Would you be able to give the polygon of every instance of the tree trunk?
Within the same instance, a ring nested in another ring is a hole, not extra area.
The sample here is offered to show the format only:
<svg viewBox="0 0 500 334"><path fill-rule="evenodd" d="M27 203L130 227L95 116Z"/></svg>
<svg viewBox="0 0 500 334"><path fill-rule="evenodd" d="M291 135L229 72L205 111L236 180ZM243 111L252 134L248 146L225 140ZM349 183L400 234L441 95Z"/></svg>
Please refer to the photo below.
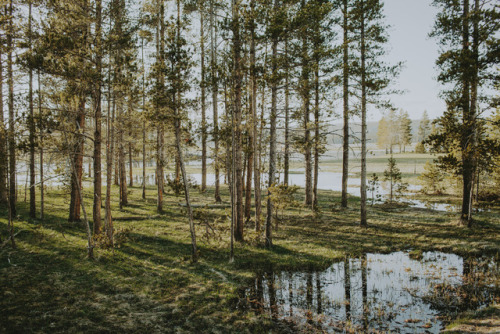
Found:
<svg viewBox="0 0 500 334"><path fill-rule="evenodd" d="M8 199L7 182L8 170L7 147L7 128L5 122L4 116L3 95L3 73L2 52L2 48L0 48L0 156L4 157L6 158L0 159L0 205L4 205L8 204Z"/></svg>
<svg viewBox="0 0 500 334"><path fill-rule="evenodd" d="M142 198L146 200L146 121L145 117L146 110L145 101L146 97L145 84L145 74L144 51L144 38L141 38L141 47L142 71L142 108L143 116L142 141L142 164L143 170L142 193Z"/></svg>
<svg viewBox="0 0 500 334"><path fill-rule="evenodd" d="M98 79L95 85L94 100L95 110L94 121L95 119L94 142L94 155L93 159L94 165L94 187L93 210L93 230L95 236L101 234L102 225L101 218L102 194L102 181L101 164L102 128L101 130L102 118L101 91L102 60L101 45L102 4L101 0L96 0L96 68Z"/></svg>
<svg viewBox="0 0 500 334"><path fill-rule="evenodd" d="M349 166L349 39L348 32L349 26L348 15L349 11L348 6L348 0L343 0L343 148L342 171L342 192L341 207L347 208L348 204L348 194L347 190L348 186Z"/></svg>
<svg viewBox="0 0 500 334"><path fill-rule="evenodd" d="M469 65L467 61L463 66L465 67L462 82L462 103L463 121L465 128L462 132L461 144L462 152L462 167L463 189L463 197L461 214L460 219L460 224L464 226L471 226L472 221L471 210L471 194L473 189L474 167L473 159L474 153L474 147L472 141L471 135L474 131L474 116L471 111L471 98L470 93L471 87ZM463 0L462 32L462 53L464 57L470 58L469 21L469 0Z"/></svg>
<svg viewBox="0 0 500 334"><path fill-rule="evenodd" d="M14 218L17 214L16 207L16 151L15 131L14 106L14 92L13 69L13 58L12 60L13 46L12 38L13 30L13 1L11 0L9 2L8 14L9 16L7 39L7 64L8 98L9 120L8 142L9 150L9 198L10 216Z"/></svg>
<svg viewBox="0 0 500 334"><path fill-rule="evenodd" d="M220 178L219 159L218 155L219 151L218 124L218 98L217 65L217 36L217 28L214 19L215 15L214 0L210 0L210 15L211 53L211 74L212 96L213 118L213 130L214 152L213 162L215 173L215 185L214 198L216 203L221 203L220 190Z"/></svg>
<svg viewBox="0 0 500 334"><path fill-rule="evenodd" d="M163 214L163 202L164 180L164 128L162 123L158 120L157 131L157 140L156 169L157 195L157 211L159 214ZM163 54L165 48L164 43L165 26L164 25L164 3L159 1L160 17L159 25L157 28L157 40L156 42L158 62L163 66L164 59ZM159 75L160 87L164 87L165 83L164 74L160 71ZM156 105L158 115L162 113L161 106Z"/></svg>
<svg viewBox="0 0 500 334"><path fill-rule="evenodd" d="M129 166L129 186L132 187L133 187L133 155L132 142L129 142L128 144L128 148Z"/></svg>
<svg viewBox="0 0 500 334"><path fill-rule="evenodd" d="M237 0L233 0L232 8L233 14L232 31L233 29L233 59L234 63L233 76L233 111L235 120L235 124L233 128L235 135L235 139L233 143L235 150L235 156L233 157L235 166L235 172L236 204L235 241L243 241L244 226L243 221L243 189L242 166L241 124L242 122L241 99L242 79L241 66L241 45L239 19L239 3Z"/></svg>
<svg viewBox="0 0 500 334"><path fill-rule="evenodd" d="M252 137L253 155L254 187L255 215L255 228L258 233L260 231L261 219L261 191L260 162L259 162L261 153L260 146L257 146L257 84L256 61L255 38L255 0L251 0L252 19L250 49L250 95L250 102L252 126Z"/></svg>
<svg viewBox="0 0 500 334"><path fill-rule="evenodd" d="M193 213L190 200L189 188L187 174L185 168L183 157L181 144L180 123L180 116L177 110L175 118L175 135L177 155L182 175L184 192L185 194L186 205L188 213L189 224L190 228L191 239L192 261L196 263L198 258L198 254L196 240L196 236L194 222Z"/></svg>
<svg viewBox="0 0 500 334"><path fill-rule="evenodd" d="M118 147L118 160L119 178L120 200L120 209L121 209L128 204L127 187L126 173L125 160L125 152L123 135L124 129L124 125L123 102L121 96L118 101L118 135L117 141Z"/></svg>
<svg viewBox="0 0 500 334"><path fill-rule="evenodd" d="M35 182L36 184L35 175L35 137L36 133L34 113L33 94L33 71L30 67L29 72L28 102L29 104L29 116L28 120L29 126L29 179L30 207L29 214L30 218L36 218L36 193ZM28 34L28 42L31 53L32 47L32 4L30 0L29 2Z"/></svg>
<svg viewBox="0 0 500 334"><path fill-rule="evenodd" d="M272 70L271 89L271 103L270 126L269 176L268 185L270 189L275 184L276 164L276 144L277 139L276 132L277 106L278 72L278 53L277 49L278 45L278 32L274 31L272 35L272 56L271 63ZM272 241L272 220L273 204L271 200L270 191L268 190L267 208L266 227L266 237L265 244L267 248L271 248L273 244ZM278 0L274 0L274 13L276 16L279 9Z"/></svg>
<svg viewBox="0 0 500 334"><path fill-rule="evenodd" d="M115 163L114 164L114 185L118 186L119 184L119 151L117 148L114 158ZM118 138L118 133L115 134L117 134L115 137L115 141L114 145L117 147L119 147L119 143L117 142ZM117 98L115 93L115 99ZM116 110L116 105L115 108Z"/></svg>
<svg viewBox="0 0 500 334"><path fill-rule="evenodd" d="M311 206L313 201L312 194L312 166L311 155L310 132L309 126L310 118L310 109L309 111L310 103L309 71L310 63L308 55L308 39L307 32L302 32L301 60L302 62L301 66L302 68L300 88L300 92L302 98L304 138L304 149L305 171L305 205ZM301 1L301 9L305 10L306 5L304 0Z"/></svg>
<svg viewBox="0 0 500 334"><path fill-rule="evenodd" d="M289 87L289 77L288 52L288 37L289 36L285 35L285 62L286 60L285 69L285 135L284 139L285 143L284 142L285 147L284 158L284 179L283 184L288 186L289 182L289 172L290 166L289 168L290 152L290 137L289 124L290 120L289 109L289 94L290 96Z"/></svg>
<svg viewBox="0 0 500 334"><path fill-rule="evenodd" d="M363 228L367 226L367 211L366 174L366 158L367 152L366 147L367 135L366 112L367 114L366 106L367 102L366 89L366 56L365 33L365 17L364 0L361 0L361 22L360 37L361 49L360 53L361 61L361 118L362 125L361 152L361 190L360 213L360 224Z"/></svg>
<svg viewBox="0 0 500 334"><path fill-rule="evenodd" d="M205 68L205 46L204 41L205 37L204 32L204 8L202 7L200 14L200 37L201 59L201 79L200 83L201 95L201 112L202 116L201 125L202 156L202 174L201 191L204 192L206 191L207 169L207 135L206 112L206 95Z"/></svg>
<svg viewBox="0 0 500 334"><path fill-rule="evenodd" d="M321 143L320 142L320 127L319 98L319 58L318 56L314 63L315 68L314 79L315 102L314 107L314 128L315 132L314 143L314 161L313 198L312 209L317 211L318 205L318 188L319 166L319 152ZM316 46L315 49L320 47ZM317 33L319 34L319 30Z"/></svg>
<svg viewBox="0 0 500 334"><path fill-rule="evenodd" d="M86 227L88 243L88 259L94 259L93 252L93 248L94 248L92 240L92 233L90 227L90 225L84 204L82 191L81 178L81 171L79 176L76 167L76 165L72 165L72 173L75 179L76 187L75 187L78 199L78 203L81 207L84 217L84 223Z"/></svg>
<svg viewBox="0 0 500 334"><path fill-rule="evenodd" d="M75 127L76 131L73 146L73 150L71 153L71 159L72 169L75 169L75 173L71 173L71 186L70 209L68 222L76 222L80 221L80 214L81 206L79 193L82 191L79 188L82 184L83 165L84 143L84 138L83 136L85 128L85 104L86 100L82 92L81 94L75 121Z"/></svg>
<svg viewBox="0 0 500 334"><path fill-rule="evenodd" d="M43 130L44 128L43 123L42 102L41 87L40 72L38 69L38 76L37 74L38 84L38 98L39 120L40 124L39 143L40 173L40 219L43 220L44 218L44 176L44 156L43 139L44 141ZM0 82L1 80L1 73L0 75ZM2 99L0 98L0 104ZM1 91L1 84L0 89Z"/></svg>
<svg viewBox="0 0 500 334"><path fill-rule="evenodd" d="M253 134L250 134L248 139L249 145L246 162L246 175L245 198L245 222L249 222L251 218L251 204L252 182L252 177L253 169L252 171L254 157L253 138ZM251 132L252 130L248 131Z"/></svg>
<svg viewBox="0 0 500 334"><path fill-rule="evenodd" d="M188 180L183 158L183 154L181 144L181 110L179 109L181 104L181 91L179 90L174 95L174 99L173 103L174 107L174 120L175 138L177 154L177 160L182 174L183 184L190 229L192 253L192 260L195 264L198 259L198 254L196 242L196 238L194 221L190 198ZM177 0L177 39L180 40L180 32L181 24L180 20L181 12L180 0ZM177 104L175 100L175 95L177 95ZM180 73L178 73L178 74L180 78Z"/></svg>
<svg viewBox="0 0 500 334"><path fill-rule="evenodd" d="M114 232L112 215L111 208L111 199L112 177L114 150L114 133L115 131L114 126L116 102L115 96L113 96L112 105L111 109L111 82L108 85L108 102L107 119L106 152L106 187L105 210L105 225L107 237L112 247L114 244Z"/></svg>

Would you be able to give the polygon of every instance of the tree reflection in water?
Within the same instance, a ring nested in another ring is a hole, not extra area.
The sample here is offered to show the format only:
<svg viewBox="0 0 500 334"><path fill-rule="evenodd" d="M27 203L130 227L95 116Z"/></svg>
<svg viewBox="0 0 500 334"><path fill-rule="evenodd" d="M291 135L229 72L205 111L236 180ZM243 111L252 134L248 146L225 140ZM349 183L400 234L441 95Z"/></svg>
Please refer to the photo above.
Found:
<svg viewBox="0 0 500 334"><path fill-rule="evenodd" d="M390 254L366 254L334 264L324 271L312 272L266 272L258 274L252 285L242 290L242 299L252 308L263 313L267 313L275 321L287 321L305 329L315 327L327 332L343 331L364 332L386 331L403 332L423 332L438 333L443 327L442 316L450 315L469 308L475 309L490 302L499 296L498 285L487 285L491 280L499 277L498 264L492 260L464 259L456 255L433 252L424 253L420 260L410 259L408 252L398 252Z"/></svg>

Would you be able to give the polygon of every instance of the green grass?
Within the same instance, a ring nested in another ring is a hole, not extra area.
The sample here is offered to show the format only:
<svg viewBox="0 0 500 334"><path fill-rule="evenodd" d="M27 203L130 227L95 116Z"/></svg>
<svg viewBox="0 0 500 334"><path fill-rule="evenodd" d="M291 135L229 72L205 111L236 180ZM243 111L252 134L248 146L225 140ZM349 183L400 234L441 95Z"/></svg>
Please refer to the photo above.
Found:
<svg viewBox="0 0 500 334"><path fill-rule="evenodd" d="M496 211L479 213L473 229L459 228L456 223L457 215L429 210L381 206L369 207L369 228L359 228L358 198L350 198L350 209L341 209L339 194L321 190L319 199L320 213L314 213L300 205L284 212L274 233L274 248L264 249L262 235L253 232L253 222L246 225L246 241L235 245L235 263L229 263L229 209L198 209L198 216L205 218L205 223L199 220L196 225L200 257L199 263L191 264L188 220L184 211L178 204L183 198L168 194L165 198L165 214L156 215L155 189L148 187L147 200L140 199L141 188L130 188L130 205L120 211L117 202L113 203L113 217L140 216L148 219L133 221L115 221L115 226L124 241L114 250L96 249L94 261L86 259L86 237L83 223L67 223L68 196L62 190L52 189L47 193L46 216L44 221L27 219L27 203L19 203L19 217L15 222L16 250L6 243L0 250L0 332L48 332L52 333L97 332L121 333L144 332L265 332L282 330L266 316L238 309L238 290L254 277L255 271L265 268L282 269L323 269L346 256L369 252L385 253L401 250L437 250L465 255L486 254L498 256L500 252L500 214ZM197 204L213 203L213 188L203 195L193 189L193 202ZM6 211L3 207L0 211L0 231L5 242L7 228ZM87 211L91 212L91 188L84 191ZM113 187L113 199L118 199L118 189ZM228 203L228 195L224 186L223 199ZM299 192L298 200L302 202L303 194Z"/></svg>

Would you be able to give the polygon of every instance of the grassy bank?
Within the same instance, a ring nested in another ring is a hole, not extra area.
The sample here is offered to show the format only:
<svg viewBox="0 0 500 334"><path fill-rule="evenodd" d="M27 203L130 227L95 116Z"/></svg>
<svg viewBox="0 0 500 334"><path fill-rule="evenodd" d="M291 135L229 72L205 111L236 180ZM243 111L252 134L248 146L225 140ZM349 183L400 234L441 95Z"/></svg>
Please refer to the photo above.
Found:
<svg viewBox="0 0 500 334"><path fill-rule="evenodd" d="M349 210L339 208L339 193L320 191L320 212L315 214L300 204L279 214L278 228L274 233L274 249L264 249L262 236L253 231L253 223L248 224L244 243L236 243L235 262L229 264L229 208L211 209L197 209L197 233L201 259L197 265L190 262L190 245L188 221L179 203L183 198L167 194L164 215L156 215L155 188L148 189L147 199L142 201L140 188L130 188L130 205L120 211L116 202L113 207L119 247L114 250L96 249L96 260L86 260L86 238L83 224L67 222L67 195L61 190L51 189L47 195L45 221L28 220L27 203L19 203L19 217L15 222L17 249L5 244L0 250L0 332L148 332L256 332L285 330L264 316L239 310L238 288L248 283L255 271L263 268L284 269L323 269L346 256L370 252L384 253L401 250L437 250L465 255L486 254L497 256L500 252L500 215L497 211L478 213L474 229L457 228L456 214L429 210L380 206L369 207L369 228L361 229L358 223L358 199L352 197ZM193 201L197 204L212 203L213 194L211 188L205 195L193 190ZM5 242L7 225L6 210L0 209L0 231ZM87 211L91 211L91 191L86 188L85 195ZM118 190L113 188L114 198L118 198ZM303 195L299 193L297 200L301 202ZM139 218L124 221L124 217ZM229 201L226 192L223 200Z"/></svg>

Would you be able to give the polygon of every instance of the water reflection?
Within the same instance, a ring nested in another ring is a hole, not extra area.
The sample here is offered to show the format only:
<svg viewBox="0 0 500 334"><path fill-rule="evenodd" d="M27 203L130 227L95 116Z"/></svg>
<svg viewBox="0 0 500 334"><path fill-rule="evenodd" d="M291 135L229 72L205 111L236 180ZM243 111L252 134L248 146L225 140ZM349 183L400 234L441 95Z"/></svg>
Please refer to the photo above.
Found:
<svg viewBox="0 0 500 334"><path fill-rule="evenodd" d="M499 277L499 266L491 260L481 262L475 259L465 261L457 255L434 252L424 253L420 261L412 260L407 252L398 252L386 255L376 254L365 254L358 258L353 258L334 264L323 272L268 272L257 275L254 284L242 290L242 299L247 307L269 314L271 318L287 321L305 329L313 327L328 332L345 331L364 332L383 331L409 333L423 332L438 333L443 327L442 316L469 308L477 308L490 302L498 293L498 286L487 285L480 277Z"/></svg>

